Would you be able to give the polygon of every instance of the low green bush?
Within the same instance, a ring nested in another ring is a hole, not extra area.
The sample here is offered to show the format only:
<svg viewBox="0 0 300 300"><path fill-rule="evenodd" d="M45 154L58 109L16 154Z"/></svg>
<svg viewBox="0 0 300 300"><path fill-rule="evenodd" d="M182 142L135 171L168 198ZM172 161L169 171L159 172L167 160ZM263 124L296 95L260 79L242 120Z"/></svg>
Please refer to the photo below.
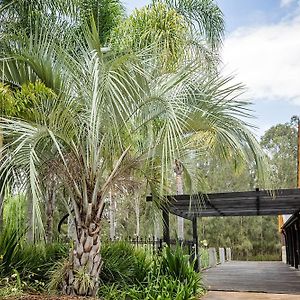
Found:
<svg viewBox="0 0 300 300"><path fill-rule="evenodd" d="M49 282L50 276L49 269L54 265L56 261L67 255L68 251L68 246L63 244L55 243L49 245L41 244L27 244L24 239L25 231L21 232L15 229L4 228L0 236L0 290L7 289L16 290L17 294L21 289L32 290L36 290L45 291L48 280Z"/></svg>
<svg viewBox="0 0 300 300"><path fill-rule="evenodd" d="M279 254L259 254L261 255L251 256L247 257L247 260L252 261L280 261L281 259L281 255Z"/></svg>
<svg viewBox="0 0 300 300"><path fill-rule="evenodd" d="M129 300L140 300L144 299L155 300L188 300L195 299L204 291L201 287L201 281L200 274L194 271L194 262L190 262L190 256L184 255L180 246L173 250L168 247L165 248L161 256L153 256L140 249L135 249L129 245L112 245L113 249L110 250L103 256L104 264L112 266L112 262L116 263L118 257L121 261L120 254L116 249L119 247L126 251L128 260L126 259L121 269L116 265L118 272L125 269L126 275L133 274L136 276L134 280L124 280L124 276L119 276L110 277L110 281L103 281L99 293L102 299L108 300L112 299ZM106 261L104 258L108 253L112 256L106 256ZM114 254L117 258L112 258ZM131 266L128 261L132 262ZM125 268L127 263L128 269ZM139 276L137 272L141 272Z"/></svg>
<svg viewBox="0 0 300 300"><path fill-rule="evenodd" d="M116 282L120 283L131 284L138 282L143 282L151 268L151 260L144 250L140 249L137 249L132 245L125 242L113 242L115 243L103 244L101 251L103 262L103 267L101 273L101 280L103 284Z"/></svg>

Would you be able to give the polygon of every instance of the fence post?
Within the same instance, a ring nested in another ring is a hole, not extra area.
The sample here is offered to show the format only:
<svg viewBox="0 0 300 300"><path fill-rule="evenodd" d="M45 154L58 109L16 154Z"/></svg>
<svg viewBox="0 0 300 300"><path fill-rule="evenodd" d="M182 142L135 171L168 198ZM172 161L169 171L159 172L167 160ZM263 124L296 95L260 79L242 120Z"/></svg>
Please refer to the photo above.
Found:
<svg viewBox="0 0 300 300"><path fill-rule="evenodd" d="M215 267L217 264L217 260L216 249L214 248L209 248L209 266L211 267Z"/></svg>
<svg viewBox="0 0 300 300"><path fill-rule="evenodd" d="M226 248L226 259L227 261L231 261L232 260L231 253L231 248Z"/></svg>
<svg viewBox="0 0 300 300"><path fill-rule="evenodd" d="M163 245L163 241L160 237L159 242L158 252L161 253L162 251Z"/></svg>
<svg viewBox="0 0 300 300"><path fill-rule="evenodd" d="M194 251L195 267L195 271L199 272L200 268L199 250L198 239L198 234L197 221L197 217L193 217L192 223L193 231L193 241Z"/></svg>
<svg viewBox="0 0 300 300"><path fill-rule="evenodd" d="M287 264L287 259L286 250L286 246L282 246L282 262L286 264Z"/></svg>
<svg viewBox="0 0 300 300"><path fill-rule="evenodd" d="M163 209L163 240L169 247L170 245L170 231L169 216L169 212L167 208L165 206Z"/></svg>
<svg viewBox="0 0 300 300"><path fill-rule="evenodd" d="M219 248L219 254L220 264L224 264L225 262L225 252L224 248Z"/></svg>

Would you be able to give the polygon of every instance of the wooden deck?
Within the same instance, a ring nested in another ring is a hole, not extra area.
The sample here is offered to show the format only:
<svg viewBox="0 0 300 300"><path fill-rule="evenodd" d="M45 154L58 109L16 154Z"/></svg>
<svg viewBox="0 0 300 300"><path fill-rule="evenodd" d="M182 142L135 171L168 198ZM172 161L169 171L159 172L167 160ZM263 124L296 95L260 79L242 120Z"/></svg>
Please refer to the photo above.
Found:
<svg viewBox="0 0 300 300"><path fill-rule="evenodd" d="M217 291L230 291L253 292L258 292L282 294L293 294L300 295L300 271L294 269L280 262L250 262L232 261L207 270L203 272L203 281L208 290Z"/></svg>

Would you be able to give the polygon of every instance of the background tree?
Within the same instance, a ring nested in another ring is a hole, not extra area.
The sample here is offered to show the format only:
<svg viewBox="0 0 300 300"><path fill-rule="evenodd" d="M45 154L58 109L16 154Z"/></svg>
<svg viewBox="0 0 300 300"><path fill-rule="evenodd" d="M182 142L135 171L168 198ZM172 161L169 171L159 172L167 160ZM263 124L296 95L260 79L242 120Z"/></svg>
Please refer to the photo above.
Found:
<svg viewBox="0 0 300 300"><path fill-rule="evenodd" d="M216 66L218 59L218 51L221 44L224 33L224 25L223 14L215 2L211 0L207 1L198 0L188 1L179 1L159 0L141 9L137 9L121 24L115 28L110 41L113 47L123 51L128 51L152 48L154 53L160 53L158 63L163 66L162 70L166 73L181 65L197 58L202 64L201 69L210 69Z"/></svg>
<svg viewBox="0 0 300 300"><path fill-rule="evenodd" d="M234 258L243 259L280 259L280 249L281 245L277 217L227 217L225 218L202 218L201 223L202 239L207 240L209 245L219 247L227 246L232 248ZM269 158L271 180L273 188L295 188L297 175L297 132L296 125L293 117L290 122L273 126L265 132L261 139L261 144L268 154ZM206 169L206 177L208 185L205 191L210 192L239 191L252 190L260 185L251 166L242 168L234 163L223 163L216 157L209 160L206 164L202 164L202 168ZM232 231L232 228L239 230L240 234L236 234L236 231Z"/></svg>
<svg viewBox="0 0 300 300"><path fill-rule="evenodd" d="M267 152L269 156L272 167L273 172L272 173L273 177L272 178L273 183L276 188L295 188L297 185L297 124L294 123L293 119L288 123L275 125L265 132L261 140L261 145Z"/></svg>

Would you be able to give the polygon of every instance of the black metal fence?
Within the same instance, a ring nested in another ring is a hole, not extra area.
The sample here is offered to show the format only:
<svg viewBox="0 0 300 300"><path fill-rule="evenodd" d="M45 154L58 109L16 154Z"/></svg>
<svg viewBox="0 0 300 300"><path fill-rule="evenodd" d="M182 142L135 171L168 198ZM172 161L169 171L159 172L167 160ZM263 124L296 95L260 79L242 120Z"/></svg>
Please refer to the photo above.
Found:
<svg viewBox="0 0 300 300"><path fill-rule="evenodd" d="M162 250L166 243L164 242L162 238L148 237L141 237L135 236L137 237L128 237L125 241L135 246L136 247L140 247L154 254L159 254ZM195 246L194 241L187 240L183 240L171 239L170 242L170 246L172 247L181 246L185 254L189 255L193 255L195 252ZM113 242L119 240L110 240Z"/></svg>

